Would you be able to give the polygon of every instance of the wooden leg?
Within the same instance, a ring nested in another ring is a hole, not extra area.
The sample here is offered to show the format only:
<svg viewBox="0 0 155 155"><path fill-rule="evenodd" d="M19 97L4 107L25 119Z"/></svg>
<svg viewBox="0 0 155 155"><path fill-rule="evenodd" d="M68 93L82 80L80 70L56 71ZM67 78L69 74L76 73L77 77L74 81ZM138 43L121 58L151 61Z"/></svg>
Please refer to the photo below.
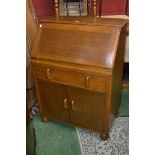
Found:
<svg viewBox="0 0 155 155"><path fill-rule="evenodd" d="M46 122L44 123L48 122L48 118L46 117L42 117L43 122Z"/></svg>
<svg viewBox="0 0 155 155"><path fill-rule="evenodd" d="M102 140L107 140L109 137L109 135L104 133L102 133L101 132L100 137Z"/></svg>

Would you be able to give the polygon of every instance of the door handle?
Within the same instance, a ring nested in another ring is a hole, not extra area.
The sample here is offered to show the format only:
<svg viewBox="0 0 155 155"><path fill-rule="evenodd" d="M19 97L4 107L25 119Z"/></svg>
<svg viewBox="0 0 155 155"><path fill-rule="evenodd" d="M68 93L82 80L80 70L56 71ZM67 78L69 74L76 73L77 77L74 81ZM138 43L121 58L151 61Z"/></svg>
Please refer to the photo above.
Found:
<svg viewBox="0 0 155 155"><path fill-rule="evenodd" d="M50 68L48 68L47 71L47 77L48 79L52 79L50 76Z"/></svg>
<svg viewBox="0 0 155 155"><path fill-rule="evenodd" d="M89 87L89 82L90 76L88 76L90 75L86 76L86 87Z"/></svg>
<svg viewBox="0 0 155 155"><path fill-rule="evenodd" d="M72 99L71 104L72 110L75 111L76 109L74 103L76 102L73 100Z"/></svg>
<svg viewBox="0 0 155 155"><path fill-rule="evenodd" d="M67 109L68 107L68 105L67 100L69 99L65 98L64 101L64 109Z"/></svg>

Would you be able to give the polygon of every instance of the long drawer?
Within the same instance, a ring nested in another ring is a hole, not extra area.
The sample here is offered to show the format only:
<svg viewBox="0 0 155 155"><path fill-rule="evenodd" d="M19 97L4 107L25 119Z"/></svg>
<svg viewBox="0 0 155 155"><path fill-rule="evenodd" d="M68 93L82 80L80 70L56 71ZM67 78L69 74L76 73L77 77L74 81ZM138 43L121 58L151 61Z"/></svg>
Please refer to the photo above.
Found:
<svg viewBox="0 0 155 155"><path fill-rule="evenodd" d="M58 67L50 65L38 64L32 63L33 70L34 74L37 78L45 80L49 80L53 82L61 83L66 85L70 85L78 87L80 87L96 91L103 92L105 91L106 87L106 78L102 76L93 75L92 73L87 72L83 72L79 70L69 69L71 68Z"/></svg>

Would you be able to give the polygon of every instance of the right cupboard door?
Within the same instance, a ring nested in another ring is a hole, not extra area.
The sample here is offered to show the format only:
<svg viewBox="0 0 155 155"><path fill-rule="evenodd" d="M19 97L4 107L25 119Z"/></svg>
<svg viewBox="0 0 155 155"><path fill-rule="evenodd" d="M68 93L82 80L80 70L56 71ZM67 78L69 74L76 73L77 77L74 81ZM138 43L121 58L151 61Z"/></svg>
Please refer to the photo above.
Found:
<svg viewBox="0 0 155 155"><path fill-rule="evenodd" d="M69 95L71 106L71 122L77 126L101 132L103 128L104 109L104 94L93 91L82 89L81 88L69 87Z"/></svg>

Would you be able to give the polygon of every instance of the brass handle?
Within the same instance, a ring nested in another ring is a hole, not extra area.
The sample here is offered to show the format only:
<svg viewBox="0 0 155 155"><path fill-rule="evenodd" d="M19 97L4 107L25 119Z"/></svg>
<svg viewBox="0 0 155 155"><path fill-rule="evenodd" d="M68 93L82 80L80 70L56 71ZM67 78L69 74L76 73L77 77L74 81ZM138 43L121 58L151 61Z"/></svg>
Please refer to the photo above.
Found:
<svg viewBox="0 0 155 155"><path fill-rule="evenodd" d="M73 99L71 102L72 110L75 111L76 109L74 104L75 102Z"/></svg>
<svg viewBox="0 0 155 155"><path fill-rule="evenodd" d="M48 79L52 79L50 76L50 69L48 67L47 72L47 77Z"/></svg>
<svg viewBox="0 0 155 155"><path fill-rule="evenodd" d="M67 109L68 107L67 102L67 98L65 98L64 101L64 108Z"/></svg>
<svg viewBox="0 0 155 155"><path fill-rule="evenodd" d="M88 76L90 75L86 76L86 87L89 87L89 82L90 76Z"/></svg>

